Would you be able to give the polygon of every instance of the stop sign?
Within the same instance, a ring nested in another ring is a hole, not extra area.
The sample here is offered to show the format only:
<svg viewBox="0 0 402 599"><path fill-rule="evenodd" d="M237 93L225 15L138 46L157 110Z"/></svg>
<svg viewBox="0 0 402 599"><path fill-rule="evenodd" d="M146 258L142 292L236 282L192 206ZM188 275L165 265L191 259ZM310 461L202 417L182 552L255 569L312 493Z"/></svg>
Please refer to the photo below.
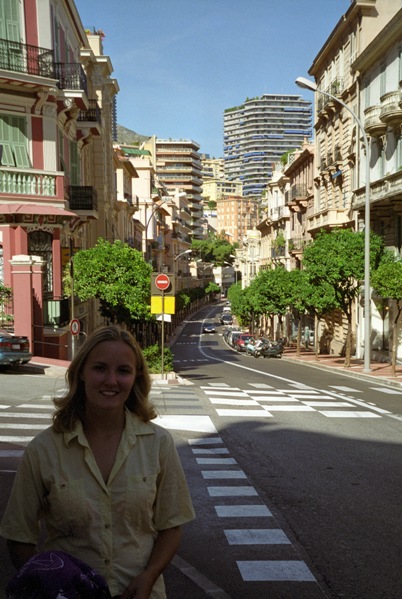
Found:
<svg viewBox="0 0 402 599"><path fill-rule="evenodd" d="M155 285L159 290L164 291L168 289L170 285L170 277L163 273L162 274L158 274L155 279Z"/></svg>

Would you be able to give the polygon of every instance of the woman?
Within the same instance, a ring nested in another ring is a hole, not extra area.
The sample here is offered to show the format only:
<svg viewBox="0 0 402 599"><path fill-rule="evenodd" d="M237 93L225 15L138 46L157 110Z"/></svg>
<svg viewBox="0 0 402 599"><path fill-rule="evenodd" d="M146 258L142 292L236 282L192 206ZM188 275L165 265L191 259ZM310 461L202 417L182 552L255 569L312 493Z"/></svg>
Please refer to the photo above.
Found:
<svg viewBox="0 0 402 599"><path fill-rule="evenodd" d="M67 552L96 569L107 581L112 595L124 599L158 599L166 596L161 574L177 551L181 536L180 526L193 519L194 514L184 474L170 433L149 421L157 415L148 398L151 382L146 363L138 344L128 332L113 326L100 329L87 339L72 361L66 375L68 391L65 397L55 400L56 411L53 417L53 426L39 434L27 447L17 474L1 527L1 535L7 538L11 559L18 569L36 553L41 523L46 524L46 537L42 549Z"/></svg>

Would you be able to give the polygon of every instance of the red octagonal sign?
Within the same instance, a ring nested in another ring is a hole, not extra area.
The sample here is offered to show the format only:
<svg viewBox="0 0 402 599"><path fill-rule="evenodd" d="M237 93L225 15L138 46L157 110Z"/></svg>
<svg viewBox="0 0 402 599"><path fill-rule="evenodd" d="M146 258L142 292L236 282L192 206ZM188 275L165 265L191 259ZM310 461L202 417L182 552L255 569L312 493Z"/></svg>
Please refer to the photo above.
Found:
<svg viewBox="0 0 402 599"><path fill-rule="evenodd" d="M158 274L155 279L155 285L158 289L162 291L166 291L169 288L170 284L170 279L167 275L162 273L163 274Z"/></svg>

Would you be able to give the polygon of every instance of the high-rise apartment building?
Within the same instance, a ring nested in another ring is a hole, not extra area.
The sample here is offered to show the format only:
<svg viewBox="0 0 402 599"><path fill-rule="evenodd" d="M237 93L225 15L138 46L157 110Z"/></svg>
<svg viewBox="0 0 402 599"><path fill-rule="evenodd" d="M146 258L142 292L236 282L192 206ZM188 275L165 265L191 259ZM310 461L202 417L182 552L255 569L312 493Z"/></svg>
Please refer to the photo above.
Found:
<svg viewBox="0 0 402 599"><path fill-rule="evenodd" d="M225 175L228 180L240 179L243 184L243 196L261 197L272 175L273 167L287 151L295 149L301 146L305 138L312 137L312 106L310 101L304 100L300 95L264 94L262 96L246 100L242 105L229 108L224 111L224 153Z"/></svg>
<svg viewBox="0 0 402 599"><path fill-rule="evenodd" d="M161 139L153 137L143 144L145 148L150 149L155 161L155 170L159 180L172 196L180 192L186 193L191 216L187 224L191 230L191 236L195 238L202 238L203 234L202 223L202 196L201 157L199 153L200 145L192 140Z"/></svg>

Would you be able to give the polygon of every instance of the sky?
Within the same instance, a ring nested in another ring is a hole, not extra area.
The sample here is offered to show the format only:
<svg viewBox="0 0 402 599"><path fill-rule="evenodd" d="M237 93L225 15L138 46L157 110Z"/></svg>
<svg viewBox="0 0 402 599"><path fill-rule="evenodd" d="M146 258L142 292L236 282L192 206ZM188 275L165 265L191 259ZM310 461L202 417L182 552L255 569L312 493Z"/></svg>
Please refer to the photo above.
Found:
<svg viewBox="0 0 402 599"><path fill-rule="evenodd" d="M117 123L146 136L155 135L159 138L190 139L200 144L200 152L215 157L223 157L223 113L225 109L242 104L245 100L265 93L296 94L313 102L313 93L297 87L294 81L299 76L307 77L314 60L339 20L350 6L350 0L75 0L84 28L103 29L105 36L103 44L104 54L109 55L120 90L117 96Z"/></svg>

